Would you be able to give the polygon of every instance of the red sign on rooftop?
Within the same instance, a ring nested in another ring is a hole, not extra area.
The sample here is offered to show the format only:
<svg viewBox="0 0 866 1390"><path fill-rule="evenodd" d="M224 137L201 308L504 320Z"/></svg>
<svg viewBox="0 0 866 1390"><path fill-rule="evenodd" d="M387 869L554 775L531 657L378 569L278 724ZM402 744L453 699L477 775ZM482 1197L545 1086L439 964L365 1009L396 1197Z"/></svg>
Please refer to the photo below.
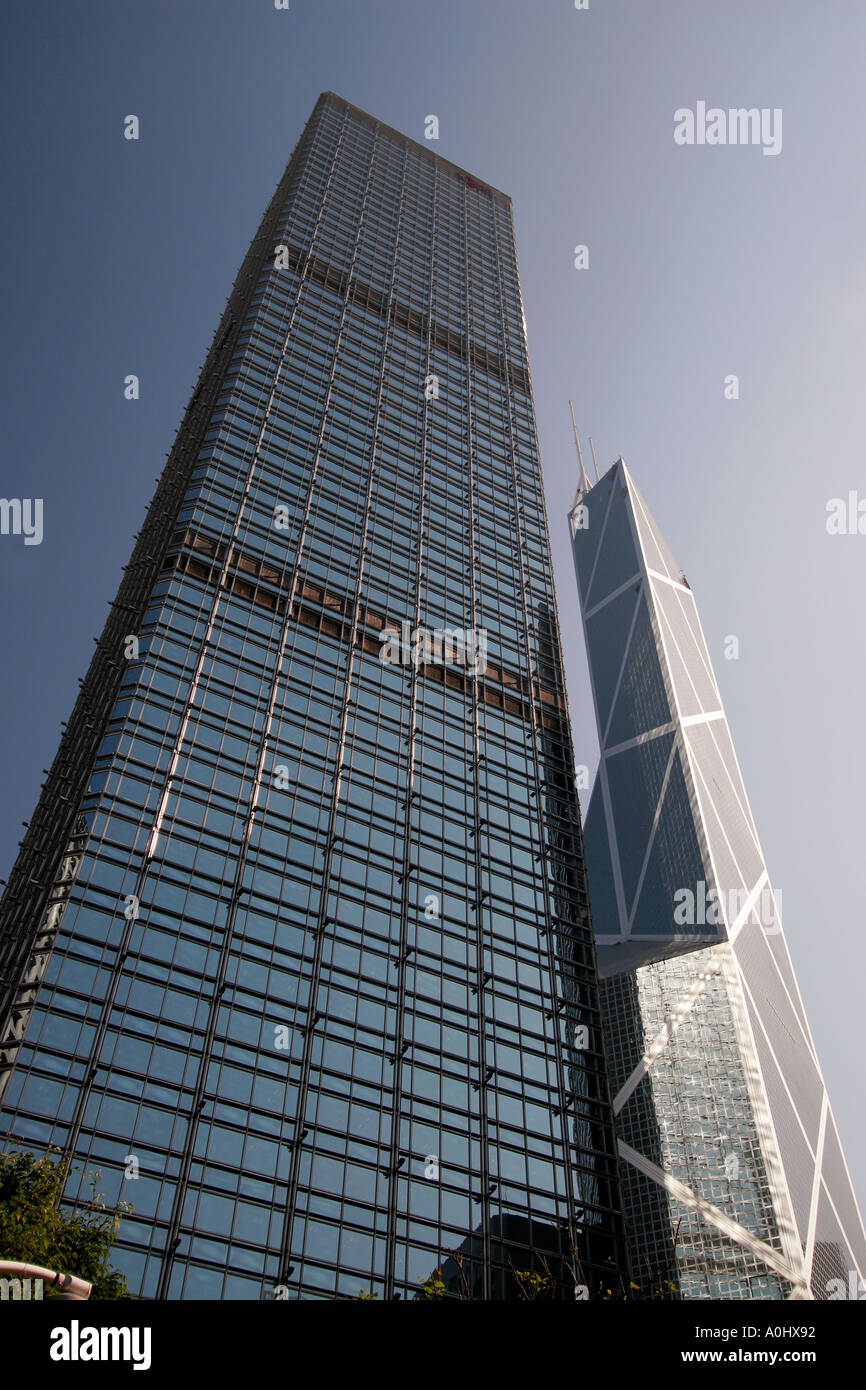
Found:
<svg viewBox="0 0 866 1390"><path fill-rule="evenodd" d="M469 187L483 192L489 197L493 198L493 191L490 187L468 174L458 171L458 177Z"/></svg>

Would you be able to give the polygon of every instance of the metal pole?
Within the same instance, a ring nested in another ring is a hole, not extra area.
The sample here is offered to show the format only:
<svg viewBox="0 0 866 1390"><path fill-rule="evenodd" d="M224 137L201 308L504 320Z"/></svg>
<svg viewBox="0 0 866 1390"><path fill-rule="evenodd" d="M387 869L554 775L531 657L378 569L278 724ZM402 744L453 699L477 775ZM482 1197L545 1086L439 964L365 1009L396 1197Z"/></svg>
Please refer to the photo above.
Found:
<svg viewBox="0 0 866 1390"><path fill-rule="evenodd" d="M600 481L598 467L596 457L593 441L590 435L589 441L592 452L593 461L596 478L596 482Z"/></svg>
<svg viewBox="0 0 866 1390"><path fill-rule="evenodd" d="M57 1289L56 1298L70 1300L88 1300L92 1289L92 1284L78 1278L42 1267L20 1262L0 1260L0 1277L11 1277L17 1279L38 1279Z"/></svg>
<svg viewBox="0 0 866 1390"><path fill-rule="evenodd" d="M589 491L590 484L584 468L580 443L574 413L573 403L569 401L572 422L580 469L581 486L584 491Z"/></svg>

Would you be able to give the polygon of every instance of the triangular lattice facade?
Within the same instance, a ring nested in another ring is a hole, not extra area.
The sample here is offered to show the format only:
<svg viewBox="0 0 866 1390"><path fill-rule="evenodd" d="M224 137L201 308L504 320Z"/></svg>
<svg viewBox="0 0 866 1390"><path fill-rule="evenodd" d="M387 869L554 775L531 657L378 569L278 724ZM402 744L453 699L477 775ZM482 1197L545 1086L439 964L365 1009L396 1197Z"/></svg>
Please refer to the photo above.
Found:
<svg viewBox="0 0 866 1390"><path fill-rule="evenodd" d="M602 756L585 823L586 854L598 952L633 1260L638 1278L669 1276L672 1294L688 1298L848 1297L865 1290L866 1239L781 926L778 895L771 887L690 588L621 459L571 511L573 544Z"/></svg>

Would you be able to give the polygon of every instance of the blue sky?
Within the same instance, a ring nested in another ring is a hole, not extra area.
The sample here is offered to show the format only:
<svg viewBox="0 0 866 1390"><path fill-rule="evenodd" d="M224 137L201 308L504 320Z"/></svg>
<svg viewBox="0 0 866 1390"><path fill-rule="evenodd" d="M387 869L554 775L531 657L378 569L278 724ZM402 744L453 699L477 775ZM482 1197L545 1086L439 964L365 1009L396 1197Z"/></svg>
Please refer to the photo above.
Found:
<svg viewBox="0 0 866 1390"><path fill-rule="evenodd" d="M782 890L786 933L858 1194L866 1197L866 1136L857 1021L866 959L859 883L864 772L862 604L866 535L828 536L826 502L866 488L866 269L863 74L866 10L857 0L729 0L723 7L684 0L593 0L579 13L570 0L295 1L282 13L268 0L82 0L76 3L6 4L3 83L4 443L0 495L44 498L44 543L0 536L2 757L5 791L0 819L0 875L7 872L128 554L243 254L319 92L331 89L419 140L428 114L440 117L439 152L512 195L578 762L595 766L597 746L565 520L577 478L567 399L605 467L621 453L693 586L773 883ZM674 111L697 104L783 109L783 146L775 158L754 147L675 145ZM141 400L124 402L123 377L141 376ZM123 117L140 116L141 140L123 140ZM575 244L589 246L589 269L573 269ZM724 377L739 375L739 400L724 399ZM739 660L724 659L724 639L739 637Z"/></svg>

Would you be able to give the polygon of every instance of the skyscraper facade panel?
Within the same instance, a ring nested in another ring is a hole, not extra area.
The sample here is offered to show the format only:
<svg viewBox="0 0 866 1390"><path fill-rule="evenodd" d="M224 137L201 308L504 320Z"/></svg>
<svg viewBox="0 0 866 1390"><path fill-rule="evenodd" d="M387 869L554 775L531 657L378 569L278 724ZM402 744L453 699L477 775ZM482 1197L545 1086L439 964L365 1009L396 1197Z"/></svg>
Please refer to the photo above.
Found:
<svg viewBox="0 0 866 1390"><path fill-rule="evenodd" d="M132 1202L116 1247L133 1291L149 1298L411 1297L443 1262L474 1297L515 1297L515 1269L551 1279L560 1297L594 1296L623 1269L614 1134L602 1047L598 991L510 202L504 195L328 93L317 104L243 266L0 908L4 989L1 1128L31 1146L55 1144L84 1170L100 1168L106 1199Z"/></svg>

